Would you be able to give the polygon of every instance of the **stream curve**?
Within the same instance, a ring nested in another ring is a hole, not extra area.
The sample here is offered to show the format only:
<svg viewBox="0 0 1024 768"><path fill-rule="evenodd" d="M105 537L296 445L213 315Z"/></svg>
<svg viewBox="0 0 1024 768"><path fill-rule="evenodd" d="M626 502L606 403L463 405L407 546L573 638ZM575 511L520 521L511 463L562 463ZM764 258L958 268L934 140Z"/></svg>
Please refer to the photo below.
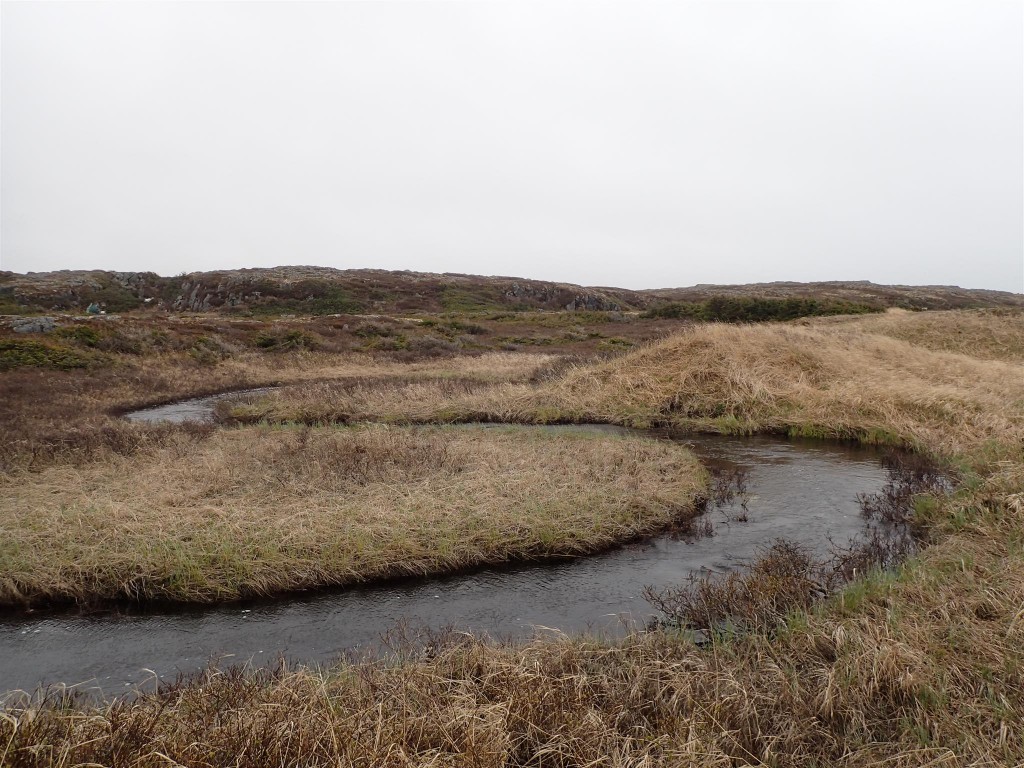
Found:
<svg viewBox="0 0 1024 768"><path fill-rule="evenodd" d="M655 615L642 596L643 588L676 586L694 572L724 572L741 567L777 537L792 539L823 555L832 541L845 545L865 530L857 495L879 492L888 478L881 450L868 447L770 437L689 436L683 439L707 465L729 472L739 469L747 472L747 493L708 512L713 535L692 539L662 535L601 554L563 562L484 569L451 576L319 592L287 598L200 609L148 611L134 609L95 614L54 614L0 618L0 693L62 683L109 697L202 669L213 657L229 663L269 663L282 655L301 662L327 662L350 650L380 648L383 636L399 625L437 630L448 628L516 639L547 631L574 633L590 631L617 637ZM608 432L626 431L616 427L583 426L556 428ZM210 414L220 396L201 404Z"/></svg>

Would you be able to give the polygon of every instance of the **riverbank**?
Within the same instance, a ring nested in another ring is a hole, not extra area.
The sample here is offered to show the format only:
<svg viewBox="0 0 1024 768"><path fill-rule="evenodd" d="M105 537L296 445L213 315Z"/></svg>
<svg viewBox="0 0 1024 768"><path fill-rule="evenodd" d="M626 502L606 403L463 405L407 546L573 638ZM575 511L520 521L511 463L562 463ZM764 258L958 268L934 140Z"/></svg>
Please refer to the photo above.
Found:
<svg viewBox="0 0 1024 768"><path fill-rule="evenodd" d="M893 468L891 451L816 441L758 437L688 437L684 443L713 471L713 497L688 535L675 528L585 557L512 563L433 577L417 577L188 609L171 606L78 612L63 610L0 614L0 697L9 689L31 690L56 682L76 682L76 690L107 697L202 671L211 658L230 659L230 663L271 663L279 652L305 664L332 664L341 653L360 654L381 650L398 635L451 630L525 642L539 634L596 635L612 640L659 621L660 611L644 597L650 589L669 595L694 572L743 574L771 540L785 537L816 558L828 558L834 544L869 540L860 494L875 499L906 476ZM542 429L608 432L605 427L516 427L522 431ZM470 430L509 429L471 425Z"/></svg>
<svg viewBox="0 0 1024 768"><path fill-rule="evenodd" d="M172 433L162 445L78 466L66 464L0 476L0 605L9 607L69 603L87 605L112 601L209 603L415 575L437 574L489 564L587 554L676 525L688 524L707 489L707 473L685 446L640 437L531 433L520 430L464 430L377 426L340 429L233 428L197 438L187 432Z"/></svg>
<svg viewBox="0 0 1024 768"><path fill-rule="evenodd" d="M122 417L127 411L204 395L298 382L375 382L381 385L396 378L409 382L459 382L483 388L506 383L526 383L562 365L560 357L548 354L496 352L471 355L451 354L405 362L383 354L314 351L294 349L270 353L239 352L214 362L200 362L186 351L161 352L159 348L139 353L111 353L103 367L54 370L28 366L0 372L0 423L4 428L4 440L0 441L0 471L37 470L56 464L79 464L104 459L111 454L126 455L158 444L181 431L203 432L192 425L132 424Z"/></svg>

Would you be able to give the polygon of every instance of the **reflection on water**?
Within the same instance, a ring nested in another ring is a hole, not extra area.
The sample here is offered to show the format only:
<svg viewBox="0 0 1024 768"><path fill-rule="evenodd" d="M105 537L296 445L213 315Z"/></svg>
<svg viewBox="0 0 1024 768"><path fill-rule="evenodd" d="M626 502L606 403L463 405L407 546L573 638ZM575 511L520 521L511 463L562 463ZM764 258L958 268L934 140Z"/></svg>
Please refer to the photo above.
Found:
<svg viewBox="0 0 1024 768"><path fill-rule="evenodd" d="M158 422L181 423L187 421L209 422L213 420L216 406L220 401L232 400L274 391L277 387L261 387L189 399L141 409L124 414L127 420L141 422Z"/></svg>

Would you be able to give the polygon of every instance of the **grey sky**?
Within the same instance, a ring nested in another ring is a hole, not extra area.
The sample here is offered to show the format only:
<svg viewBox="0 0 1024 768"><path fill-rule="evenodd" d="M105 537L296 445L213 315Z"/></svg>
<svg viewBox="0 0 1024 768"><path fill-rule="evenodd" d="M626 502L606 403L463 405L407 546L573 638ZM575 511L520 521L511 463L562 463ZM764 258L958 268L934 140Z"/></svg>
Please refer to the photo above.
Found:
<svg viewBox="0 0 1024 768"><path fill-rule="evenodd" d="M580 2L2 3L2 234L0 265L14 271L93 268L178 272L205 269L296 264L501 274L628 287L665 287L707 282L862 279L886 283L938 283L1024 292L1024 7L1021 2L584 3Z"/></svg>

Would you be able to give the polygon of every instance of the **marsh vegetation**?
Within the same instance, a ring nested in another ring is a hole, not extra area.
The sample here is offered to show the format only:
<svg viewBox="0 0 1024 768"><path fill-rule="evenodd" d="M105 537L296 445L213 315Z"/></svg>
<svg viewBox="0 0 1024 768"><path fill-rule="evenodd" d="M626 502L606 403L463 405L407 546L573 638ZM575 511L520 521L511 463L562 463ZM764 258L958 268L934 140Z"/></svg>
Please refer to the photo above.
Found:
<svg viewBox="0 0 1024 768"><path fill-rule="evenodd" d="M443 573L486 564L582 555L687 521L697 512L707 473L684 446L636 438L491 430L476 431L367 425L348 429L241 428L198 438L191 434L174 434L156 447L79 466L54 465L38 472L11 473L1 480L0 605L83 604L117 600L207 603L392 577Z"/></svg>
<svg viewBox="0 0 1024 768"><path fill-rule="evenodd" d="M802 553L781 545L736 584L697 581L674 603L681 617L711 607L707 624L744 626L701 644L670 626L613 641L568 637L505 645L457 634L407 649L404 656L323 668L218 669L138 697L97 703L59 692L8 701L0 719L0 759L8 764L369 765L1015 765L1024 757L1024 385L1018 312L1002 310L880 314L749 325L680 323L627 351L596 349L567 365L555 355L473 351L465 345L413 358L400 349L331 350L327 344L244 349L214 329L210 356L170 340L162 350L141 320L142 351L99 350L92 367L67 369L21 364L2 374L4 505L0 578L10 602L130 595L212 600L391 573L436 571L484 560L585 552L672 522L691 507L708 482L690 455L669 444L489 433L487 437L408 425L482 420L527 423L590 422L739 434L763 432L850 439L909 447L948 468L956 487L908 494L908 519L922 548L865 570L818 601ZM117 418L124 408L268 382L286 384L276 392L222 410L220 426L133 425ZM770 608L740 621L745 605ZM85 353L86 339L59 342Z"/></svg>

